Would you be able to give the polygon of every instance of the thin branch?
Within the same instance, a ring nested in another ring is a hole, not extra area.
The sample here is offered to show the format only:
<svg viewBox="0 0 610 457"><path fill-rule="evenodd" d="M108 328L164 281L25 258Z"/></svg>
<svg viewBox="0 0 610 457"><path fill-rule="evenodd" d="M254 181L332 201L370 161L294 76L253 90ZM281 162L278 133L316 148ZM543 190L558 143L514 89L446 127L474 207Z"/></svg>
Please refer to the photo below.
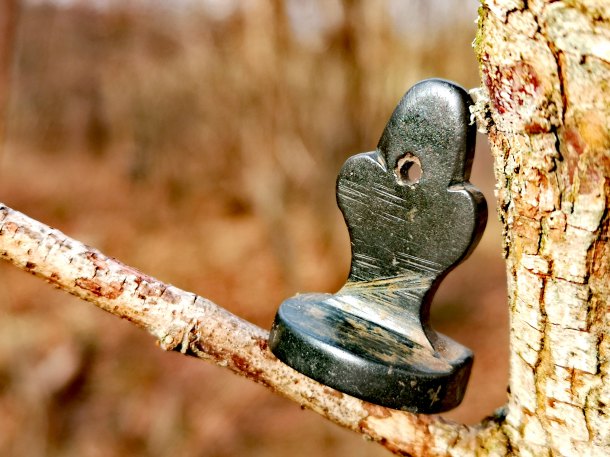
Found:
<svg viewBox="0 0 610 457"><path fill-rule="evenodd" d="M0 256L18 267L39 277L54 285L115 315L128 320L146 330L158 339L161 348L176 351L210 361L257 382L340 425L360 433L399 454L441 456L450 455L473 455L483 442L502 440L499 424L489 420L473 428L447 421L440 417L417 415L384 408L359 400L322 385L300 374L277 360L267 348L267 331L239 318L208 300L193 293L184 291L146 275L37 221L0 204Z"/></svg>

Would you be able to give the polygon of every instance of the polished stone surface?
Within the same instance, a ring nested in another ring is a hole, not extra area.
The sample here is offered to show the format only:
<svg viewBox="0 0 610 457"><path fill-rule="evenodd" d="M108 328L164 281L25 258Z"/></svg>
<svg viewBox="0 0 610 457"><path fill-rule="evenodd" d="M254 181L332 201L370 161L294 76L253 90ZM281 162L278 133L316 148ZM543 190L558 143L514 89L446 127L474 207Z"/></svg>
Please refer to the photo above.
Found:
<svg viewBox="0 0 610 457"><path fill-rule="evenodd" d="M374 152L356 155L346 161L337 179L337 200L349 230L352 249L351 271L344 287L335 294L301 294L287 300L280 306L271 331L270 348L276 356L300 372L338 390L379 405L422 413L434 413L457 407L463 397L474 357L469 349L429 328L429 308L433 295L443 277L472 251L484 230L487 218L487 208L483 195L468 182L475 145L475 126L470 124L470 97L461 87L447 81L433 79L420 82L404 95L391 117Z"/></svg>

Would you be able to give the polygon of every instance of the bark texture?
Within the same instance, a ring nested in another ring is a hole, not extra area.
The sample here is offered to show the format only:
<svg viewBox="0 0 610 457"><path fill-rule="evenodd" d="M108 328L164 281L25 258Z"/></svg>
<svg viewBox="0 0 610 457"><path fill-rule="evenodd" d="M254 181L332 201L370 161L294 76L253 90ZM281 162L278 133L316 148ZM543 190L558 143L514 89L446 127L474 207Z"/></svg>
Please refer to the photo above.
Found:
<svg viewBox="0 0 610 457"><path fill-rule="evenodd" d="M538 0L487 0L482 3L475 49L479 60L483 85L475 112L481 127L488 131L494 157L500 218L503 222L511 320L511 362L510 393L506 419L502 429L507 434L510 452L515 455L570 455L593 456L610 455L610 339L608 335L608 298L610 294L610 246L608 242L610 187L610 2L599 0L546 1Z"/></svg>
<svg viewBox="0 0 610 457"><path fill-rule="evenodd" d="M156 337L162 349L176 351L210 361L257 382L340 425L353 430L401 455L436 456L487 454L485 448L503 443L498 420L490 419L473 428L444 420L440 417L417 415L376 406L341 393L307 378L276 359L267 347L268 332L232 314L204 298L161 282L68 237L62 233L0 204L0 257L58 287L146 330Z"/></svg>

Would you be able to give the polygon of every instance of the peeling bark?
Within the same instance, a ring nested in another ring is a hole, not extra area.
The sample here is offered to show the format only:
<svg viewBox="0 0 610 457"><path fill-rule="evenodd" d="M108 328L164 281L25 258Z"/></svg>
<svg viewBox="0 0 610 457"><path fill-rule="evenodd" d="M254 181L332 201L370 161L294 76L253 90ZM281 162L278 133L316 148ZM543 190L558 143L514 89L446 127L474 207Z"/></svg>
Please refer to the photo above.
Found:
<svg viewBox="0 0 610 457"><path fill-rule="evenodd" d="M494 157L500 217L504 225L511 320L511 360L510 393L506 421L502 428L509 438L509 447L515 455L572 455L593 456L610 454L609 381L608 299L610 292L610 247L608 241L610 190L610 5L604 1L489 0L482 2L475 48L480 64L483 85L475 113L481 126L488 131Z"/></svg>

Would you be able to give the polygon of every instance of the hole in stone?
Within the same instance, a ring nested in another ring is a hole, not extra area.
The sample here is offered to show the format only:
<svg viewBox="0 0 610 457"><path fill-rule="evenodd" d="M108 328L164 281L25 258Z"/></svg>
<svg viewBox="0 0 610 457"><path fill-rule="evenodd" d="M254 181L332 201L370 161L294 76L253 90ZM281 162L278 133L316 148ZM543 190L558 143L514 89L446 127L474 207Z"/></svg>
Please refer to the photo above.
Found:
<svg viewBox="0 0 610 457"><path fill-rule="evenodd" d="M397 163L394 171L398 184L403 185L412 185L418 183L422 175L422 171L421 164L418 158L410 153L407 153L399 159Z"/></svg>

